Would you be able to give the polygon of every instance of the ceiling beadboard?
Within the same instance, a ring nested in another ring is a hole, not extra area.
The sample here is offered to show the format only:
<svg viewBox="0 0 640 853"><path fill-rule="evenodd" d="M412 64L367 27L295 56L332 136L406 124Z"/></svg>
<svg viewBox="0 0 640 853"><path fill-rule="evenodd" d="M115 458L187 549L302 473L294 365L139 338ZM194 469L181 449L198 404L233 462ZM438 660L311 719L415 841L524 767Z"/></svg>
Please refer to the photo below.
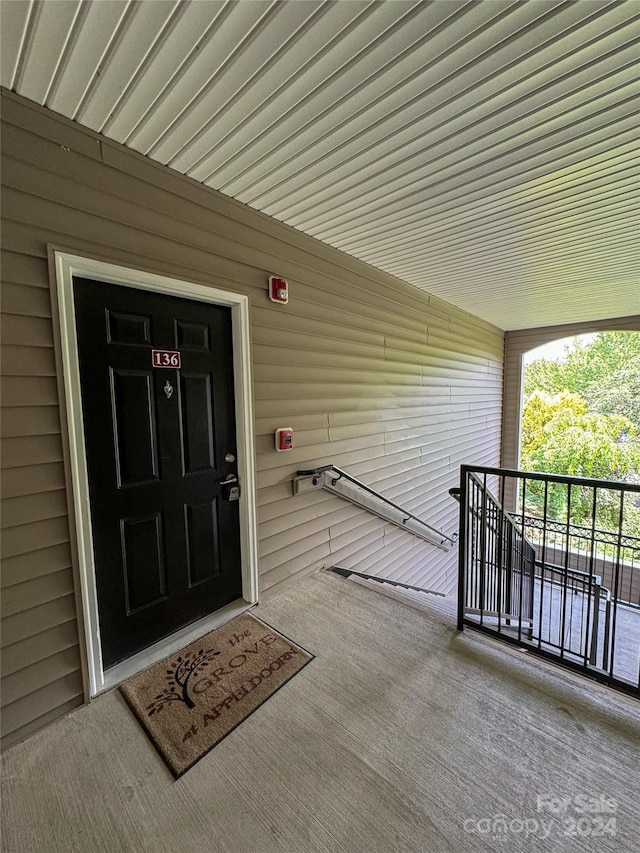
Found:
<svg viewBox="0 0 640 853"><path fill-rule="evenodd" d="M640 3L486 0L479 2L269 0L232 2L156 0L1 0L2 85L143 154L508 330L640 314Z"/></svg>

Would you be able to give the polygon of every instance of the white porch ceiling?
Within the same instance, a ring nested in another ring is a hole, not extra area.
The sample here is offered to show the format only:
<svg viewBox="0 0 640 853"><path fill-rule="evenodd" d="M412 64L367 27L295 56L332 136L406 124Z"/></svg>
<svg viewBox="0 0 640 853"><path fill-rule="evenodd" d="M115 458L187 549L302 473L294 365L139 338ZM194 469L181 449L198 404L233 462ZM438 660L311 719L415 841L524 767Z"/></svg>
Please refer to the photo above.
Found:
<svg viewBox="0 0 640 853"><path fill-rule="evenodd" d="M640 3L495 0L448 2L277 0L229 2L206 0L1 0L1 85L505 329L603 319L640 313Z"/></svg>

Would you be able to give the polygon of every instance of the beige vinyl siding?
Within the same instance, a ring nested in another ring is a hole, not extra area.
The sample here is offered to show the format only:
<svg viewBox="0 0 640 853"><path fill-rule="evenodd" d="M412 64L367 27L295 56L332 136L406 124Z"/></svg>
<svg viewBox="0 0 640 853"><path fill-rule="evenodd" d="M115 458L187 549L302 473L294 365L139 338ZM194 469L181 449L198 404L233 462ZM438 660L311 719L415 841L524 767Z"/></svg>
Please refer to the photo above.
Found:
<svg viewBox="0 0 640 853"><path fill-rule="evenodd" d="M520 461L519 442L522 405L522 382L523 356L531 350L550 342L577 335L612 330L640 331L640 315L630 316L599 321L519 330L507 332L505 338L503 417L502 449L501 454L503 467L517 469Z"/></svg>
<svg viewBox="0 0 640 853"><path fill-rule="evenodd" d="M47 255L48 243L85 255L250 295L258 491L260 595L270 595L321 566L340 565L450 592L455 584L455 552L445 553L325 492L293 497L291 480L297 469L334 462L451 534L457 527L457 510L446 490L456 484L460 462L498 463L499 452L504 335L500 330L420 291L47 112L5 92L3 99L3 370L3 619L3 733L8 744L83 702L82 660L74 591L73 533L70 529L65 461L69 452L59 404ZM285 308L267 299L267 277L273 273L289 278L292 298ZM295 449L287 454L275 453L273 432L278 425L295 428Z"/></svg>

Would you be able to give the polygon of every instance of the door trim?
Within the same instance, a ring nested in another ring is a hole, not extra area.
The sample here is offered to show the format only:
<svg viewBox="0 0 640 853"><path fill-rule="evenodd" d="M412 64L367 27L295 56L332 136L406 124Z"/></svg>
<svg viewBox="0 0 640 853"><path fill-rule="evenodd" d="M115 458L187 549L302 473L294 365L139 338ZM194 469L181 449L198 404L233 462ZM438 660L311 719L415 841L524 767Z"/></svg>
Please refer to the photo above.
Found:
<svg viewBox="0 0 640 853"><path fill-rule="evenodd" d="M74 514L78 553L79 575L89 682L89 695L93 697L182 647L193 631L202 636L239 611L257 603L259 595L256 502L256 487L250 345L249 300L247 296L52 249L58 307L66 416L69 442ZM76 275L110 283L230 307L232 320L234 380L238 458L238 476L242 486L240 498L240 519L242 599L217 611L105 671L102 662L97 592L94 566L88 477L80 387L80 379L72 280Z"/></svg>

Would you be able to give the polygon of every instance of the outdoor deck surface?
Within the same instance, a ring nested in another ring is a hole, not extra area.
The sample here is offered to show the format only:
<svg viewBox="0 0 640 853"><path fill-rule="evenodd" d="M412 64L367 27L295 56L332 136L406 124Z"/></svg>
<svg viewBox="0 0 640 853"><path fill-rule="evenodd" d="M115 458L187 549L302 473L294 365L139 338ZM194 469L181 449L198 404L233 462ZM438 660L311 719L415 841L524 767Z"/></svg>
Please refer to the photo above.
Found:
<svg viewBox="0 0 640 853"><path fill-rule="evenodd" d="M117 691L111 691L4 754L2 850L8 853L104 853L159 851L235 853L395 853L475 853L479 851L556 851L636 853L640 829L637 786L640 751L640 704L635 700L559 669L470 630L457 634L450 616L436 609L416 608L322 571L257 607L256 614L317 655L315 659L176 783Z"/></svg>

